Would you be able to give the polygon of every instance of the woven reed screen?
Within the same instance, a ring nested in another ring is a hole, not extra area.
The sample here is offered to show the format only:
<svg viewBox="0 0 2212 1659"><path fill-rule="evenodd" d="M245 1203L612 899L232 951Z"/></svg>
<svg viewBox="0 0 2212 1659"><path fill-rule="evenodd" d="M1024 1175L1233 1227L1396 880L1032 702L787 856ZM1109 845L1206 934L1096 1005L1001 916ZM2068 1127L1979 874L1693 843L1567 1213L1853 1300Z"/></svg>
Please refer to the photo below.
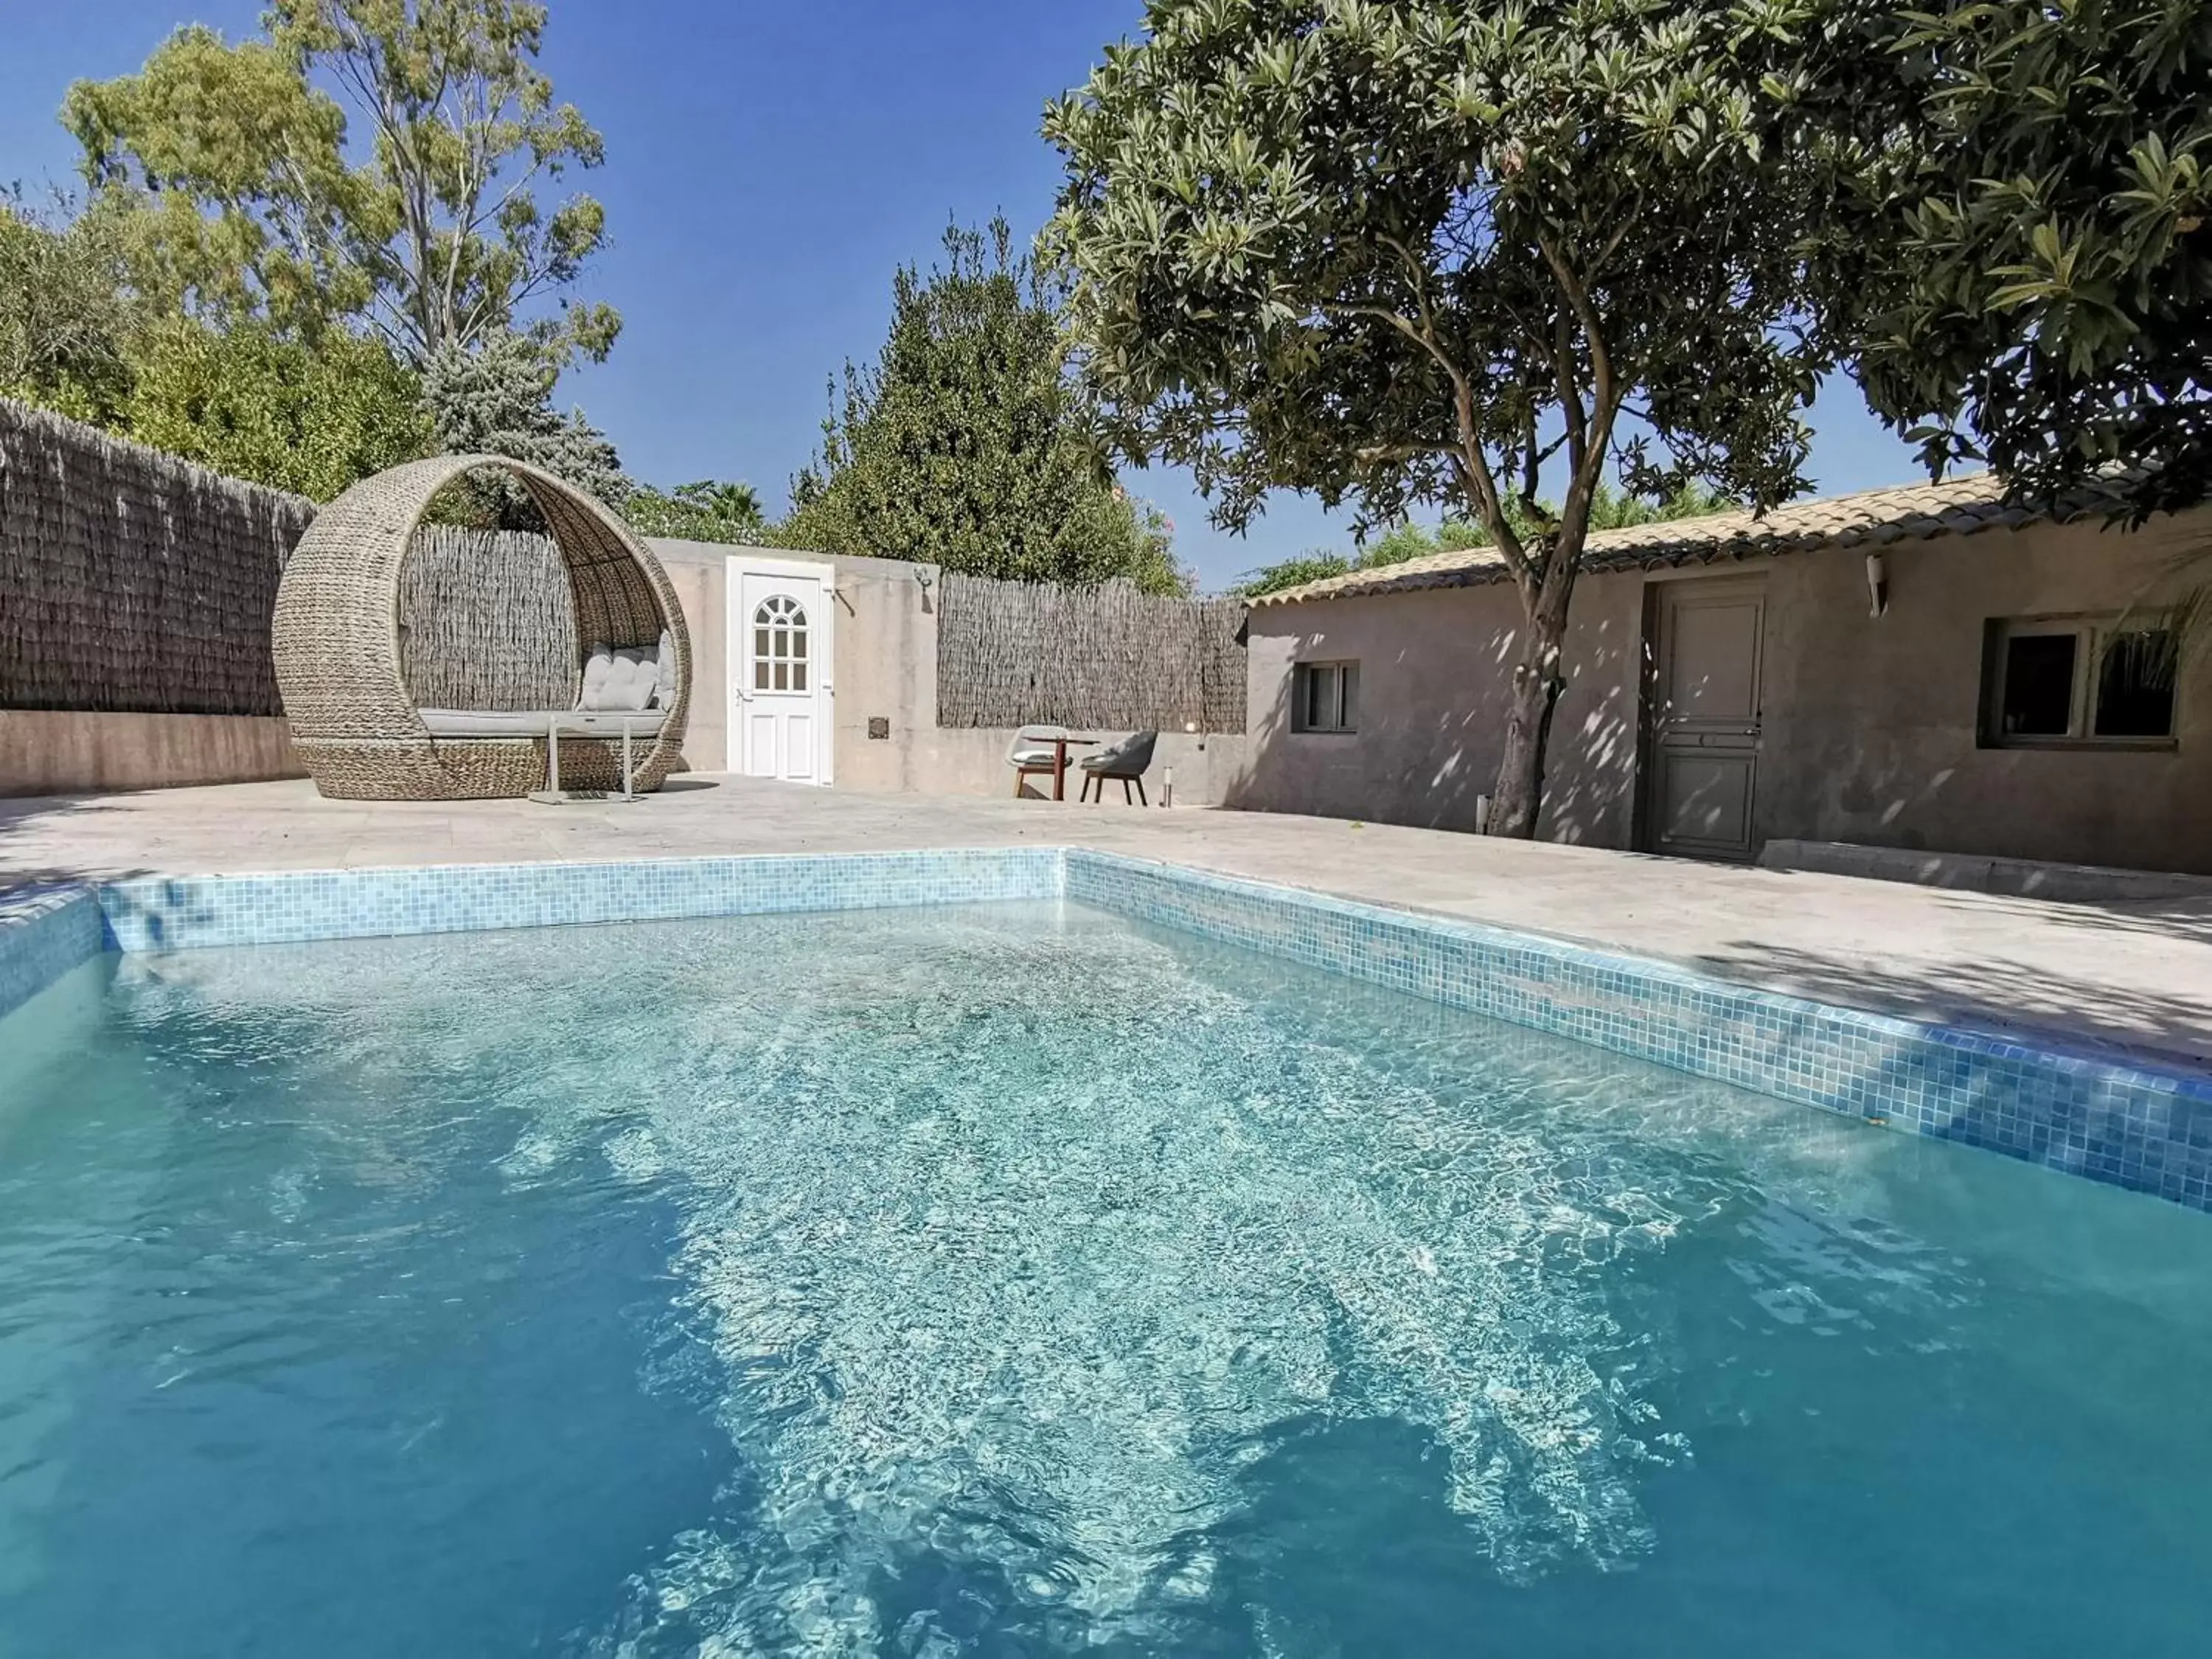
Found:
<svg viewBox="0 0 2212 1659"><path fill-rule="evenodd" d="M0 399L0 708L261 714L280 711L270 649L270 628L280 565L315 513L311 501L237 481L23 404Z"/></svg>
<svg viewBox="0 0 2212 1659"><path fill-rule="evenodd" d="M541 535L427 526L416 532L402 568L398 615L403 673L417 707L470 710L563 709L575 703L580 658L566 568L551 540Z"/></svg>
<svg viewBox="0 0 2212 1659"><path fill-rule="evenodd" d="M1180 730L1192 722L1211 732L1242 732L1246 727L1246 652L1238 641L1247 607L1237 598L1187 599L1148 596L1121 581L1086 588L1019 583L946 573L939 599L938 723L941 727L1008 728L1030 723L1060 723L1115 730Z"/></svg>
<svg viewBox="0 0 2212 1659"><path fill-rule="evenodd" d="M0 400L0 708L265 716L282 712L270 657L270 623L281 567L317 510L314 502L226 477L21 403ZM571 707L580 655L565 568L545 537L430 526L418 532L404 569L399 610L404 671L419 705L483 710Z"/></svg>

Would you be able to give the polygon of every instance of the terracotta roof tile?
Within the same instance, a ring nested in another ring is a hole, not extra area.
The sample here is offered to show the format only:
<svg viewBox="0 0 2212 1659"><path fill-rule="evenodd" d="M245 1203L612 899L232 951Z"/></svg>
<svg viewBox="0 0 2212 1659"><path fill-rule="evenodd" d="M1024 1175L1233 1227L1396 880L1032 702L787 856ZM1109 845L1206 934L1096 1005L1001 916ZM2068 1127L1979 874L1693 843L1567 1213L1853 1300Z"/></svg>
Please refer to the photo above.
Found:
<svg viewBox="0 0 2212 1659"><path fill-rule="evenodd" d="M1759 516L1745 510L1592 532L1585 544L1583 570L1655 567L1797 552L1823 546L1880 545L2013 526L2048 515L2004 504L1995 475L1984 472L1931 484L1912 484L1789 503ZM1256 598L1255 605L1479 585L1506 580L1504 561L1493 549L1479 548L1427 555L1396 564L1346 573Z"/></svg>

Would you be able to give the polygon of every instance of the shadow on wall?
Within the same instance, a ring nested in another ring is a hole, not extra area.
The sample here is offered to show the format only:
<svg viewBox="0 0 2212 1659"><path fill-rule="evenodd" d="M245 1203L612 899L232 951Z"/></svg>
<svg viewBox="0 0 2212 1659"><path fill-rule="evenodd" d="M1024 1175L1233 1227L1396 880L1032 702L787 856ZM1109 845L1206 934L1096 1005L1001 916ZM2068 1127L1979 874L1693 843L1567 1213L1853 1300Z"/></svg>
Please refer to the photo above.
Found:
<svg viewBox="0 0 2212 1659"><path fill-rule="evenodd" d="M1494 793L1522 619L1512 589L1495 585L1255 609L1250 620L1249 750L1225 800L1231 806L1472 832L1480 799ZM1555 713L1549 747L1541 834L1545 839L1624 849L1634 842L1642 626L1637 584L1589 584L1578 605L1568 640L1567 688ZM1298 664L1358 663L1357 708L1351 732L1302 731L1293 718Z"/></svg>

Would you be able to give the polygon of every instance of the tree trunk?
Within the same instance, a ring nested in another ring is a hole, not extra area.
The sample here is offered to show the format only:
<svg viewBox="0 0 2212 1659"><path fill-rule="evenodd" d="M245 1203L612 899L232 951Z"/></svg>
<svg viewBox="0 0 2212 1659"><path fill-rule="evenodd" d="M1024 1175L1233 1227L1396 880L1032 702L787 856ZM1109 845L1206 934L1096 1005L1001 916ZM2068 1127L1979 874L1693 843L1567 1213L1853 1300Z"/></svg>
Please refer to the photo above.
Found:
<svg viewBox="0 0 2212 1659"><path fill-rule="evenodd" d="M1504 743L1486 828L1489 835L1524 839L1534 838L1540 811L1547 750L1554 710L1566 682L1561 671L1566 611L1565 597L1545 593L1528 609L1526 644L1512 679Z"/></svg>

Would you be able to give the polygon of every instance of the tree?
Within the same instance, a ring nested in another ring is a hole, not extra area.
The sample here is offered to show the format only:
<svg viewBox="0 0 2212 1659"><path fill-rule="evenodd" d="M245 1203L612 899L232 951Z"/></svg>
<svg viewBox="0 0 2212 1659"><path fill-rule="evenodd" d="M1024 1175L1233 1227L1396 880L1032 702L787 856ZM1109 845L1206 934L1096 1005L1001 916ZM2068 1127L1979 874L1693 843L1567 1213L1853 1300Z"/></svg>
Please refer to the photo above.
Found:
<svg viewBox="0 0 2212 1659"><path fill-rule="evenodd" d="M1352 557L1321 549L1248 574L1236 591L1250 598L1354 571L1383 568L1433 553L1492 545L1492 538L1485 526L1466 519L1447 517L1432 533L1411 520L1402 521ZM1736 504L1712 491L1689 487L1657 506L1601 483L1591 504L1589 526L1591 532L1700 516L1733 509ZM1559 518L1558 507L1545 502L1540 517L1527 514L1516 501L1509 504L1509 515L1523 538L1539 535L1542 521Z"/></svg>
<svg viewBox="0 0 2212 1659"><path fill-rule="evenodd" d="M122 425L135 439L230 475L328 501L356 481L388 466L434 452L421 380L380 341L335 331L311 348L250 323L221 332L190 319L177 318L152 328L141 345Z"/></svg>
<svg viewBox="0 0 2212 1659"><path fill-rule="evenodd" d="M1389 524L1417 504L1439 503L1484 526L1507 568L1524 611L1492 821L1494 833L1534 835L1575 575L1601 478L1614 468L1634 493L1659 499L1699 479L1757 508L1798 494L1808 440L1800 416L1832 353L1819 328L1808 266L1826 235L1825 195L1839 168L1829 105L1849 100L1865 46L1840 0L1763 0L1753 6L1634 0L1538 0L1490 8L1445 0L1152 0L1145 39L1110 49L1086 86L1049 108L1045 130L1066 158L1066 182L1044 245L1071 284L1070 322L1113 449L1192 465L1220 523L1243 528L1273 488L1308 489L1328 504L1355 500L1364 524ZM1556 475L1556 513L1543 507L1547 465Z"/></svg>
<svg viewBox="0 0 2212 1659"><path fill-rule="evenodd" d="M1895 40L1894 96L1868 106L1882 137L1863 194L1861 234L1838 242L1837 303L1864 316L1857 375L1876 411L1919 441L1933 471L1961 459L1987 459L2015 498L2050 506L2094 478L2110 487L2116 465L2131 471L2126 498L2136 516L2192 504L2212 489L2212 33L2202 9L2149 0L1939 0L1905 19Z"/></svg>
<svg viewBox="0 0 2212 1659"><path fill-rule="evenodd" d="M65 201L44 214L27 209L18 195L0 204L0 393L56 410L236 477L326 500L370 471L429 452L431 435L419 380L379 342L337 331L308 345L249 322L223 331L183 316L153 316L128 283L125 241L115 216L100 202L72 216Z"/></svg>
<svg viewBox="0 0 2212 1659"><path fill-rule="evenodd" d="M131 376L127 353L139 319L122 281L122 249L111 221L69 215L64 203L50 214L30 209L17 191L0 193L0 395L36 404L99 425L114 424L128 397Z"/></svg>
<svg viewBox="0 0 2212 1659"><path fill-rule="evenodd" d="M744 544L757 542L768 527L759 496L749 483L702 479L663 491L649 486L634 485L622 507L625 519L641 534L714 543Z"/></svg>
<svg viewBox="0 0 2212 1659"><path fill-rule="evenodd" d="M1343 554L1324 548L1316 548L1288 559L1245 572L1232 591L1242 597L1256 598L1347 574L1355 568L1354 561Z"/></svg>
<svg viewBox="0 0 2212 1659"><path fill-rule="evenodd" d="M1124 577L1152 592L1184 592L1188 581L1171 557L1168 521L1100 477L1066 374L1054 293L1027 258L1012 255L1009 228L1000 219L984 233L948 228L945 264L925 279L910 266L896 273L891 328L877 364L865 371L848 364L842 404L825 422L822 453L793 481L793 514L775 534L782 544L819 550L935 562L951 569L1012 579L1089 583Z"/></svg>
<svg viewBox="0 0 2212 1659"><path fill-rule="evenodd" d="M620 325L605 305L574 305L523 323L525 310L569 285L605 239L602 208L579 194L549 212L538 202L537 187L602 161L603 141L572 106L553 104L550 81L537 70L545 9L513 0L272 0L265 39L231 46L204 26L180 27L136 75L71 87L63 119L83 146L86 179L125 215L137 283L160 311L190 310L219 325L249 319L311 341L330 328L365 319L407 362L420 368L446 348L472 349L518 325L550 349L604 357Z"/></svg>
<svg viewBox="0 0 2212 1659"><path fill-rule="evenodd" d="M505 455L551 473L605 503L619 504L629 493L615 447L575 409L564 417L553 409L550 399L560 368L536 340L510 332L495 337L474 352L450 343L433 357L423 376L423 386L439 453ZM518 483L505 475L463 480L468 505L462 516L477 522L527 529L542 528L531 499Z"/></svg>

